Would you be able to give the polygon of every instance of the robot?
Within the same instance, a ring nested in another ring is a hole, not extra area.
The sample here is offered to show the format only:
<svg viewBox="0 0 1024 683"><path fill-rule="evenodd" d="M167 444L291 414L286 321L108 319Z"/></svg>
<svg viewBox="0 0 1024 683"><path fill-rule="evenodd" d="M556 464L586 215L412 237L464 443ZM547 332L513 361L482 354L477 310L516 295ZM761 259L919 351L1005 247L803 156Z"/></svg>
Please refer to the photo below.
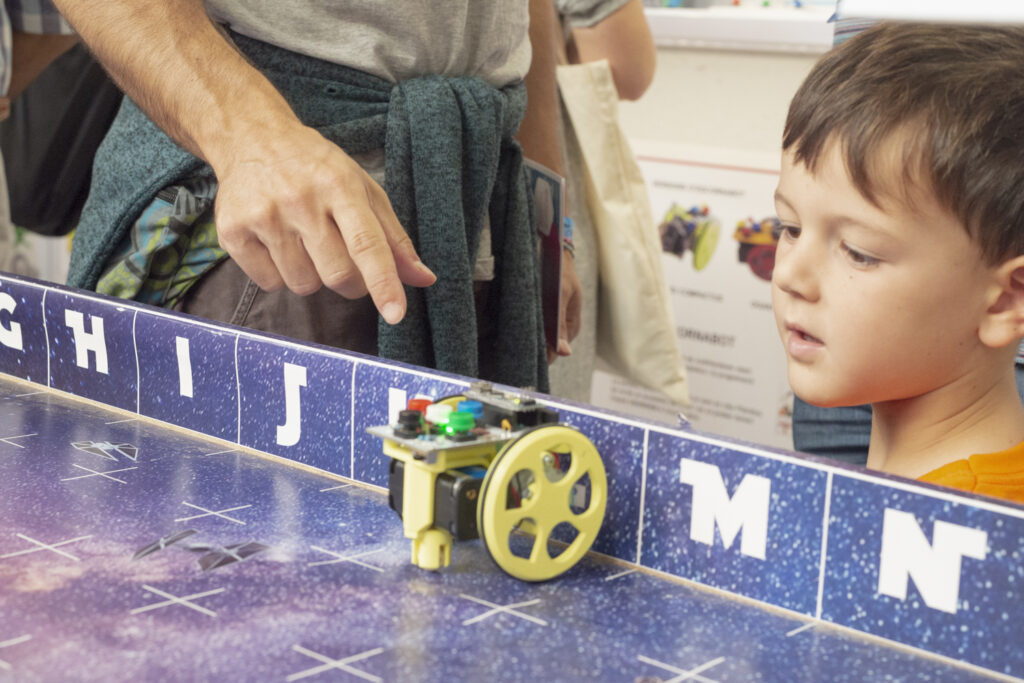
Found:
<svg viewBox="0 0 1024 683"><path fill-rule="evenodd" d="M405 536L412 541L411 563L430 571L450 566L452 541L481 538L491 558L503 571L521 580L535 582L555 578L574 566L591 547L602 525L607 499L607 482L602 459L592 442L575 428L558 423L558 414L529 397L496 391L487 383L475 383L463 394L439 399L412 398L393 424L369 427L367 431L383 440L383 452L391 458L389 472L389 504L402 518Z"/></svg>
<svg viewBox="0 0 1024 683"><path fill-rule="evenodd" d="M770 217L758 222L750 219L738 222L733 237L739 242L738 261L747 263L753 273L763 280L770 281L774 267L775 253L782 229L779 219L775 217Z"/></svg>
<svg viewBox="0 0 1024 683"><path fill-rule="evenodd" d="M711 216L707 205L695 206L685 210L673 204L658 227L663 252L673 254L681 259L687 251L693 251L693 264L695 271L703 270L709 262L717 245L719 236L719 222Z"/></svg>

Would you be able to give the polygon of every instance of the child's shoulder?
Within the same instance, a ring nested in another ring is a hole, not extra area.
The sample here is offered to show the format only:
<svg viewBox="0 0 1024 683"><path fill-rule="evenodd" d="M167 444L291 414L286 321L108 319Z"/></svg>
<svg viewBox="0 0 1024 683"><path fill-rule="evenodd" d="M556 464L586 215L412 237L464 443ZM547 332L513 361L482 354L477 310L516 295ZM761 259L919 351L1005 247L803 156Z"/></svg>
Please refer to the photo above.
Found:
<svg viewBox="0 0 1024 683"><path fill-rule="evenodd" d="M977 454L944 465L920 477L919 480L926 482L1018 502L1024 504L1024 441L1011 448L997 452Z"/></svg>

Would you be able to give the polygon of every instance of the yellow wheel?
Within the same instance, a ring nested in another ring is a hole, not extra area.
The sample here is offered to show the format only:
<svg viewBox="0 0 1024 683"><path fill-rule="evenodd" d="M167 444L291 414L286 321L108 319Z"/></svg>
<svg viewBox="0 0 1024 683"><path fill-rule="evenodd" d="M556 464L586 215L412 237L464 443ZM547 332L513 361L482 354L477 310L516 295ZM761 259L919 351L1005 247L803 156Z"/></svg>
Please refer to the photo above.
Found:
<svg viewBox="0 0 1024 683"><path fill-rule="evenodd" d="M601 527L607 500L607 481L602 461L595 447L588 438L576 430L562 425L547 425L530 431L505 445L488 470L480 490L480 502L477 509L478 530L488 552L501 569L520 580L543 581L556 577L574 566L591 547Z"/></svg>

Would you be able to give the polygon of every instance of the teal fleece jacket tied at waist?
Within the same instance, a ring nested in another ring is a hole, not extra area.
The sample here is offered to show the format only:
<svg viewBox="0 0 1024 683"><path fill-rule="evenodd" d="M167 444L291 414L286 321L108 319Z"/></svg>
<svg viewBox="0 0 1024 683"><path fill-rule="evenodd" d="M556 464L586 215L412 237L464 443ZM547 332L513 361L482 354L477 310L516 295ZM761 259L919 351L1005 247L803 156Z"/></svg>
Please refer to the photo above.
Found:
<svg viewBox="0 0 1024 683"><path fill-rule="evenodd" d="M489 298L498 333L494 382L548 390L535 230L521 149L514 138L525 111L525 88L519 83L499 90L478 78L426 76L395 84L352 69L300 55L232 33L239 50L283 93L299 118L350 154L385 149L385 188L397 216L425 264L437 275L437 283L424 289L406 287L409 308L403 321L394 327L380 320L378 347L382 357L473 377L479 376L473 270L485 215L489 217L496 271ZM68 284L93 290L111 255L143 210L163 187L195 175L214 175L209 165L178 146L127 98L96 156L91 192L74 239Z"/></svg>

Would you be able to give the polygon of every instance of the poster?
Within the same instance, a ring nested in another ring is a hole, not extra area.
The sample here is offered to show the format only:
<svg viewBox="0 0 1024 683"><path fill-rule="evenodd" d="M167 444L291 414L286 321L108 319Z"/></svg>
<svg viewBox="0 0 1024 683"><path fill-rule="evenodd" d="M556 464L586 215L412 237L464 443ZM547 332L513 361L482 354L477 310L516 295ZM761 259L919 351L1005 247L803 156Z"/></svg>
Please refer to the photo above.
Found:
<svg viewBox="0 0 1024 683"><path fill-rule="evenodd" d="M776 447L791 448L792 395L788 387L784 351L777 334L771 308L770 279L779 232L772 199L778 180L778 157L660 144L633 143L633 147L646 180L662 251L663 264L673 306L679 346L687 368L692 404L684 415L694 429ZM592 401L597 405L675 423L678 412L655 393L600 370L595 374Z"/></svg>

